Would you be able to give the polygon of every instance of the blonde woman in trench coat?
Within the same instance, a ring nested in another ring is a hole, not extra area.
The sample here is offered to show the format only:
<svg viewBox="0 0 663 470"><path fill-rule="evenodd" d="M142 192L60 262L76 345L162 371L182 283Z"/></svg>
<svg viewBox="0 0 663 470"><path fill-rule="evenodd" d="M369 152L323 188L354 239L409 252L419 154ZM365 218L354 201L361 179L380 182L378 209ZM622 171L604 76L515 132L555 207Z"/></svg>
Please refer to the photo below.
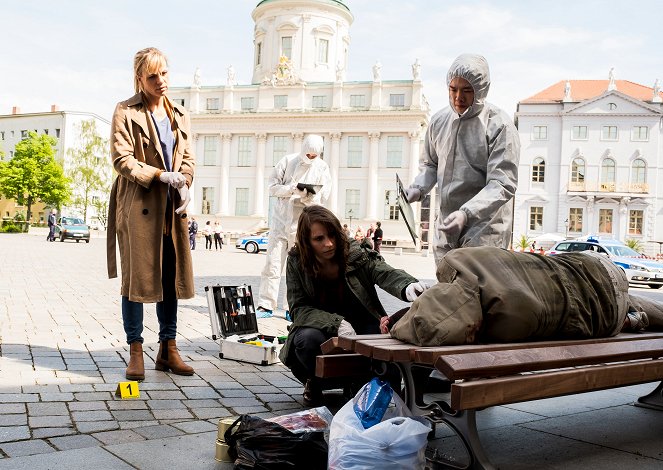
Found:
<svg viewBox="0 0 663 470"><path fill-rule="evenodd" d="M155 302L159 324L159 351L155 361L155 369L182 375L193 375L193 369L182 361L176 345L177 301L194 297L193 274L187 226L186 208L190 200L189 189L193 181L195 161L192 151L189 116L184 109L167 98L168 82L168 66L166 57L156 48L147 48L136 53L134 60L134 80L136 95L118 104L113 115L111 131L111 158L118 176L114 182L109 203L107 250L109 278L117 277L116 250L116 238L119 245L122 278L121 287L123 323L130 350L130 359L125 376L131 380L144 380L143 344L143 303Z"/></svg>

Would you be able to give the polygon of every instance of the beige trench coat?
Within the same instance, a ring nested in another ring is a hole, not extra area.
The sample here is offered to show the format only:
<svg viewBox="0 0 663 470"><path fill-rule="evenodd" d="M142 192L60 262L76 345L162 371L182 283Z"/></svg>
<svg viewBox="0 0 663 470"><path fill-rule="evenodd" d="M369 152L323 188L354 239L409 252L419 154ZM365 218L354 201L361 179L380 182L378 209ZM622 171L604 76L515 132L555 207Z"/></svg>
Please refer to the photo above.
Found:
<svg viewBox="0 0 663 470"><path fill-rule="evenodd" d="M194 286L187 222L187 218L173 213L180 204L179 192L156 179L157 170L165 170L163 154L156 129L139 93L117 105L113 116L111 128L111 156L114 167L118 174L112 189L109 204L107 248L107 264L109 278L117 277L116 248L116 236L119 246L122 276L121 295L126 296L132 301L146 303L162 301L164 296L161 281L162 246L165 220L172 220L172 235L176 259L175 294L178 299L193 298ZM194 177L195 159L191 149L191 138L189 117L185 110L174 103L174 130L176 141L173 157L172 170L182 172L190 188ZM170 216L166 217L168 190L171 195Z"/></svg>

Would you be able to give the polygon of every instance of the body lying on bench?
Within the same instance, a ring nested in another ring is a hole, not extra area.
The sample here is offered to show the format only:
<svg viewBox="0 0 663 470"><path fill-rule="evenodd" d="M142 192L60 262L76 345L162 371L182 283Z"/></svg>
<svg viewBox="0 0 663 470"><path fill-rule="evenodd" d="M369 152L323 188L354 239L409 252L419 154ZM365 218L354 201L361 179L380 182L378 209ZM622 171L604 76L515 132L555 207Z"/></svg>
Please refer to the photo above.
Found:
<svg viewBox="0 0 663 470"><path fill-rule="evenodd" d="M370 367L372 361L384 361L396 363L402 372L405 388L405 401L414 413L424 415L433 422L444 422L455 430L464 443L470 455L470 468L492 468L482 448L476 428L475 411L487 407L663 380L663 331L637 334L622 333L614 337L583 340L546 341L500 344L479 344L437 347L422 347L402 342L387 335L369 335L334 338L323 345L323 356L318 356L317 375L322 377L326 373L342 373L343 369L357 373L363 367ZM449 397L444 401L425 403L423 387L432 368L441 372L452 382ZM663 381L653 393L638 400L640 405L663 410ZM333 352L344 352L335 360Z"/></svg>

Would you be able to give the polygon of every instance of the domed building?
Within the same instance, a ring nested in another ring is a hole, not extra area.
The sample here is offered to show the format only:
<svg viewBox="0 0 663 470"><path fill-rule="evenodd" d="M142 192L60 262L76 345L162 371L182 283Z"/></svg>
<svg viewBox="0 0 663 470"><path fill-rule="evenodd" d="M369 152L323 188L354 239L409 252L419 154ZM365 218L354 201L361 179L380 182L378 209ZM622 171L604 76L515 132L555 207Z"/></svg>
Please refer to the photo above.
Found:
<svg viewBox="0 0 663 470"><path fill-rule="evenodd" d="M382 221L387 245L412 246L405 224L400 220L396 200L396 172L406 184L417 174L421 143L428 120L429 110L422 92L418 61L413 60L410 78L401 80L383 80L380 63L366 64L367 81L345 81L351 40L350 29L354 18L348 7L342 0L261 0L252 12L254 23L252 84L236 83L234 68L229 64L226 84L203 85L199 73L194 74L194 83L189 87L172 87L169 96L190 110L197 162L191 213L203 221L220 217L226 231L242 232L267 223L272 205L266 185L274 164L286 154L299 151L305 135L311 133L323 136L325 143L324 158L330 166L333 183L330 207L345 224L367 228L371 222Z"/></svg>

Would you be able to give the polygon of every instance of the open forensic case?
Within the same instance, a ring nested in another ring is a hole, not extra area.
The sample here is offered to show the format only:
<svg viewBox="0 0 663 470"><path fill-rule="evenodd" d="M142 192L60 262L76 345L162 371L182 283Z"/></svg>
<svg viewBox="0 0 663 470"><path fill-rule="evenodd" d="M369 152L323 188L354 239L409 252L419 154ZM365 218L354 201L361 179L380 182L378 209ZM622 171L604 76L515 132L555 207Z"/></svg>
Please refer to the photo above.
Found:
<svg viewBox="0 0 663 470"><path fill-rule="evenodd" d="M214 285L205 287L210 317L212 332L212 338L219 341L220 348L219 357L223 358L264 365L272 364L279 361L278 356L285 339L281 337L270 336L259 333L251 286L247 285L231 286Z"/></svg>

